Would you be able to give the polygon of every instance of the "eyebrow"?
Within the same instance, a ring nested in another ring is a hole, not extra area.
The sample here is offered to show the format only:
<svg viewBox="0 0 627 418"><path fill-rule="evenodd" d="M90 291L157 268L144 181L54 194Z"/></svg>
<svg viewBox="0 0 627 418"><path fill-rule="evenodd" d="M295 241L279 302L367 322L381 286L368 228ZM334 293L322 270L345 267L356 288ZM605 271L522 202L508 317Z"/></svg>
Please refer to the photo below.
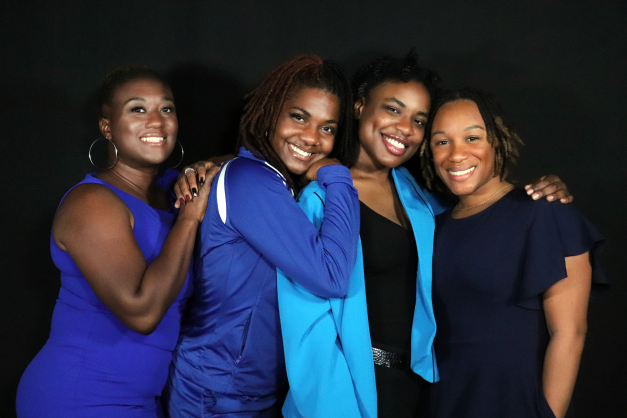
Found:
<svg viewBox="0 0 627 418"><path fill-rule="evenodd" d="M476 125L472 125L465 128L464 127L464 131L466 131L474 129L480 129L485 131L485 130L482 126Z"/></svg>
<svg viewBox="0 0 627 418"><path fill-rule="evenodd" d="M406 108L406 105L395 97L389 97L391 98L386 98L385 101L391 101L399 105L400 107L405 108ZM419 111L418 114L424 117L428 117L428 113L427 112Z"/></svg>
<svg viewBox="0 0 627 418"><path fill-rule="evenodd" d="M485 131L485 130L482 126L476 125L472 125L465 128L464 127L464 131L468 131L474 129L480 129ZM431 135L433 136L437 134L445 134L446 132L442 130L438 130L440 131L433 131Z"/></svg>
<svg viewBox="0 0 627 418"><path fill-rule="evenodd" d="M294 109L296 109L302 112L307 116L310 117L312 116L310 112L309 112L303 108L295 106L291 108ZM325 123L332 123L339 124L339 122L337 120L333 119L328 119L330 120L326 120Z"/></svg>
<svg viewBox="0 0 627 418"><path fill-rule="evenodd" d="M132 101L138 101L145 102L146 100L142 97L132 97L125 101L124 104L126 104ZM160 101L169 101L173 102L173 98L172 98L168 96L165 96L161 98Z"/></svg>

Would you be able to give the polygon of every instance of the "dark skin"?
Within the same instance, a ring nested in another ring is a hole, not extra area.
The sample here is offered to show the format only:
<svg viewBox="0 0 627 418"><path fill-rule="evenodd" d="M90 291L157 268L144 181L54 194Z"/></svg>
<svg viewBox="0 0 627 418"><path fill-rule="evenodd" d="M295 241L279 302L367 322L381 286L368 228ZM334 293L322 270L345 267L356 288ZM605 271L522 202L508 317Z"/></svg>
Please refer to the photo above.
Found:
<svg viewBox="0 0 627 418"><path fill-rule="evenodd" d="M355 104L355 118L359 120L360 151L357 162L351 169L354 184L358 191L360 200L376 212L401 226L408 227L408 219L397 195L391 175L391 169L400 166L415 154L424 137L424 129L431 105L429 94L423 85L413 81L406 83L385 82L374 88L365 99L358 100ZM563 181L557 175L547 175L524 187L535 201L545 196L548 201L559 200L563 203L570 203L573 199ZM180 175L175 189L178 198L186 200L192 197L200 182L205 176L206 170L234 156L228 155L200 162L191 166L195 171L189 170L186 176Z"/></svg>
<svg viewBox="0 0 627 418"><path fill-rule="evenodd" d="M212 180L218 170L210 167L205 173L205 185L199 188L197 198L183 206L157 258L148 264L133 234L135 220L131 211L117 195L104 185L89 183L77 186L67 195L56 214L53 224L53 238L60 248L70 254L96 295L126 327L138 333L149 334L156 328L178 294L186 278L194 246L197 228L203 218ZM100 125L102 135L115 143L118 150L118 161L112 169L98 173L97 177L123 190L157 209L166 209L168 205L167 194L156 183L159 165L168 157L175 143L178 126L169 89L158 81L138 79L119 86L110 105L104 107Z"/></svg>

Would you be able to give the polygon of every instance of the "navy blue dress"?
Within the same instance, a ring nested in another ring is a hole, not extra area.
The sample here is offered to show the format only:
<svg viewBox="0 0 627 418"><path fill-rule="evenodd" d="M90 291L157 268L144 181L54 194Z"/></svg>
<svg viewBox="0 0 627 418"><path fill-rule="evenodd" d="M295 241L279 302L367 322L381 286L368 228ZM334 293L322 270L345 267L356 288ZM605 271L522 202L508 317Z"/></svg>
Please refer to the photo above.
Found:
<svg viewBox="0 0 627 418"><path fill-rule="evenodd" d="M433 304L438 329L434 343L441 381L433 385L429 400L430 416L441 418L504 418L554 417L542 391L542 367L549 338L542 306L542 293L567 275L564 257L590 252L594 285L607 283L596 261L605 239L573 206L531 200L523 190L515 189L484 211L463 219L452 219L450 210L436 217L433 275Z"/></svg>

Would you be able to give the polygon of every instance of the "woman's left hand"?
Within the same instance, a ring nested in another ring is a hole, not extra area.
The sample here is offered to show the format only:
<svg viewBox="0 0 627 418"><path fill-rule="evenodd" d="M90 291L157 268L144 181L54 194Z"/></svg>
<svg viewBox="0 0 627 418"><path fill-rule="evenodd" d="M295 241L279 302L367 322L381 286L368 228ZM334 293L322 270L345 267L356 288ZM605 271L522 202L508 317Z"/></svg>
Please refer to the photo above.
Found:
<svg viewBox="0 0 627 418"><path fill-rule="evenodd" d="M545 196L547 200L551 202L559 199L561 203L567 204L572 202L574 198L568 190L565 183L556 175L547 175L525 186L528 195L531 195L532 199L537 200Z"/></svg>
<svg viewBox="0 0 627 418"><path fill-rule="evenodd" d="M199 189L207 180L210 184L222 165L214 163L212 159L204 161L201 161L190 166L185 167L178 177L174 187L174 192L176 196L175 208L179 208L197 196Z"/></svg>

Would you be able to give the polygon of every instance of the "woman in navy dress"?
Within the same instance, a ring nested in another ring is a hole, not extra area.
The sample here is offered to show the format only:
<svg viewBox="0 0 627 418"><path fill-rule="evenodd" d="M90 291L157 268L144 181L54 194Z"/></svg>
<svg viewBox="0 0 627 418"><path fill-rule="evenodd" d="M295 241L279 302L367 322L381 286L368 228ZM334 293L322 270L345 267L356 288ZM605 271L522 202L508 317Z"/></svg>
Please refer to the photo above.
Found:
<svg viewBox="0 0 627 418"><path fill-rule="evenodd" d="M100 92L101 117L100 130L110 145L109 168L89 175L64 196L54 219L50 243L53 260L61 272L61 288L53 314L50 338L24 372L17 392L17 414L19 418L74 417L123 417L152 418L164 416L158 399L167 380L168 368L178 335L183 307L192 290L189 267L198 226L204 215L210 186L215 170L210 168L196 198L181 205L178 216L167 193L178 173L172 171L158 178L159 165L172 153L177 141L178 124L171 90L158 73L146 67L131 66L114 70L105 77Z"/></svg>
<svg viewBox="0 0 627 418"><path fill-rule="evenodd" d="M430 417L472 417L491 418L567 417L572 415L570 404L585 338L587 307L592 283L605 283L597 258L604 241L600 233L571 206L529 201L524 190L516 188L506 180L508 165L515 160L520 139L504 122L492 100L481 92L465 90L444 94L434 106L434 116L421 151L424 175L430 185L449 190L460 199L454 208L436 217L433 274L433 300L438 330L434 344L441 378L431 389Z"/></svg>

